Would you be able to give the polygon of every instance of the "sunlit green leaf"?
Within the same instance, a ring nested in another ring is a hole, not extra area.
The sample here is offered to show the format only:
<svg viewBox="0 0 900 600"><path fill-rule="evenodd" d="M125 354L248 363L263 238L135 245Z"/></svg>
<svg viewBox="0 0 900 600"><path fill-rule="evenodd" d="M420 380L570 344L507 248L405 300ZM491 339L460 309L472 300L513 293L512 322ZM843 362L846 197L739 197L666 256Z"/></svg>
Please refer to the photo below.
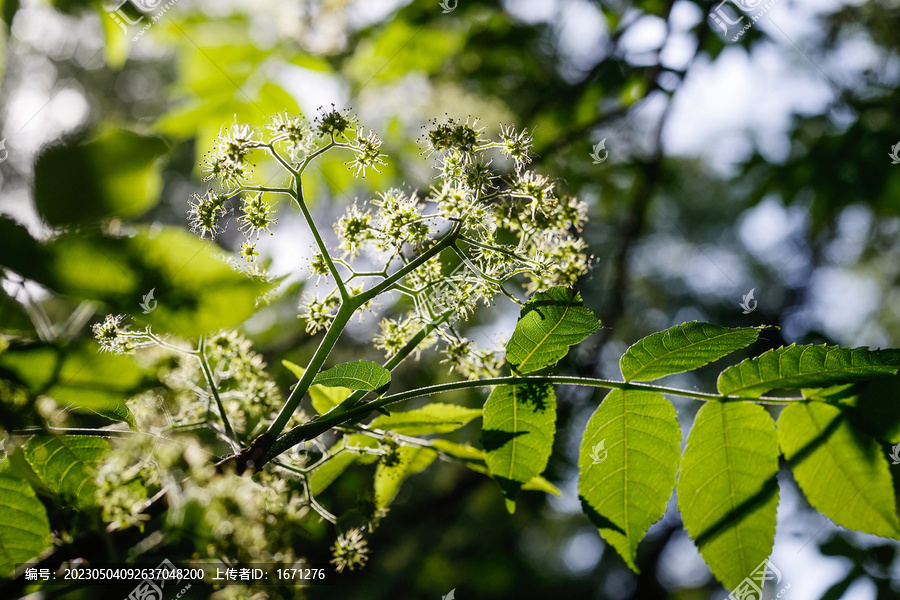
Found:
<svg viewBox="0 0 900 600"><path fill-rule="evenodd" d="M377 465L374 480L375 502L378 507L387 507L395 498L403 482L408 478L426 469L437 458L437 453L433 449L409 446L401 446L396 448L393 454L388 457L384 457Z"/></svg>
<svg viewBox="0 0 900 600"><path fill-rule="evenodd" d="M462 444L443 439L436 439L431 441L431 447L462 462L470 469L489 476L489 471L486 464L486 452L466 444ZM542 476L536 476L529 481L523 484L521 489L528 491L540 491L552 494L558 497L562 495L559 489Z"/></svg>
<svg viewBox="0 0 900 600"><path fill-rule="evenodd" d="M556 427L556 399L552 386L545 384L498 385L492 392L484 406L483 417L483 446L487 453L486 461L490 474L499 484L505 496L511 501L522 486L544 471L551 453Z"/></svg>
<svg viewBox="0 0 900 600"><path fill-rule="evenodd" d="M774 421L761 406L746 402L711 402L704 405L697 414L685 448L677 488L678 503L686 530L697 545L702 556L714 575L726 588L733 589L771 554L773 548L778 500L778 452Z"/></svg>
<svg viewBox="0 0 900 600"><path fill-rule="evenodd" d="M546 291L534 294L522 308L515 330L506 347L506 356L509 363L520 373L528 373L554 364L567 354L570 346L577 344L599 329L600 323L583 303L581 297L576 291L562 287L554 287Z"/></svg>
<svg viewBox="0 0 900 600"><path fill-rule="evenodd" d="M382 392L389 386L391 378L389 371L376 363L369 361L356 361L338 365L325 371L318 373L313 380L313 384L328 387L342 387L353 390L377 391Z"/></svg>
<svg viewBox="0 0 900 600"><path fill-rule="evenodd" d="M873 380L839 387L838 389L818 390L807 395L818 400L837 402L848 407L847 416L855 427L877 439L896 444L900 443L900 376L896 375L889 377L880 377Z"/></svg>
<svg viewBox="0 0 900 600"><path fill-rule="evenodd" d="M114 70L120 70L127 60L132 41L133 34L129 34L121 24L111 17L110 12L101 4L97 4L96 7L99 16L105 39L104 50L106 57L106 62L109 67ZM124 20L119 19L123 24ZM123 6L123 9L128 9Z"/></svg>
<svg viewBox="0 0 900 600"><path fill-rule="evenodd" d="M827 516L839 525L867 533L894 538L900 537L900 523L897 516L893 485L888 463L880 445L875 440L854 428L841 408L820 402L807 402L786 407L779 418L778 427L779 444L797 482L812 506Z"/></svg>
<svg viewBox="0 0 900 600"><path fill-rule="evenodd" d="M589 420L582 438L579 456L579 494L585 511L597 526L603 538L614 547L632 569L638 571L635 562L638 545L650 526L663 516L675 485L677 469L681 456L681 431L674 408L662 395L654 392L614 390L607 395Z"/></svg>
<svg viewBox="0 0 900 600"><path fill-rule="evenodd" d="M354 391L344 387L327 387L320 385L311 385L308 390L313 408L320 414L325 414L348 398ZM287 368L299 379L300 379L305 371L304 367L283 359L282 364Z"/></svg>
<svg viewBox="0 0 900 600"><path fill-rule="evenodd" d="M348 74L360 84L370 83L373 79L377 82L386 82L411 72L438 73L445 63L447 57L460 48L464 42L461 32L445 27L430 27L419 22L411 23L401 19L394 19L372 42L360 47L347 66Z"/></svg>
<svg viewBox="0 0 900 600"><path fill-rule="evenodd" d="M418 409L401 412L395 412L387 416L379 416L370 424L370 428L385 429L405 435L416 436L435 433L447 433L458 429L464 426L474 419L480 417L483 412L479 409L472 409L452 404L432 403Z"/></svg>
<svg viewBox="0 0 900 600"><path fill-rule="evenodd" d="M95 481L97 464L109 449L109 443L101 437L64 435L66 436L37 436L30 439L24 446L24 455L29 464L44 484L62 497L80 508L87 508L96 505L94 496L97 489Z"/></svg>
<svg viewBox="0 0 900 600"><path fill-rule="evenodd" d="M16 566L33 558L46 548L50 539L50 530L45 508L37 498L31 486L24 480L13 474L9 468L8 460L0 463L0 531L0 577L7 577Z"/></svg>
<svg viewBox="0 0 900 600"><path fill-rule="evenodd" d="M723 371L718 377L718 390L723 395L747 397L757 397L773 389L790 389L820 387L872 378L877 376L895 374L900 366L895 354L881 351L872 351L866 348L841 348L836 346L816 345L796 346L792 345L768 351L757 357L746 360Z"/></svg>
<svg viewBox="0 0 900 600"><path fill-rule="evenodd" d="M717 360L756 341L760 330L756 328L742 328L732 329L694 321L682 324L650 335L640 340L628 348L620 360L620 366L625 381L650 381L668 375L692 370Z"/></svg>
<svg viewBox="0 0 900 600"><path fill-rule="evenodd" d="M344 437L340 443L329 451L329 458L311 472L308 479L310 492L314 495L321 493L352 465L357 463L370 464L376 460L378 456L359 453L345 448L378 448L378 442L374 438L359 434L355 434Z"/></svg>

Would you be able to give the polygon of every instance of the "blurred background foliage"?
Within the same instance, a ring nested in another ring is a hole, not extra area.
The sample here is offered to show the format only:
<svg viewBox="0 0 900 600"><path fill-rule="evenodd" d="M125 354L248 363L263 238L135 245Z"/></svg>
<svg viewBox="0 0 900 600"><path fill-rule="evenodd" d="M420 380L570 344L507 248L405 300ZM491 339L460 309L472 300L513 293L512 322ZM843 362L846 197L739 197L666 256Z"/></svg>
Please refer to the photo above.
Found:
<svg viewBox="0 0 900 600"><path fill-rule="evenodd" d="M537 169L556 178L559 187L590 202L590 220L584 232L596 259L580 290L605 327L568 357L563 371L618 378L617 358L638 337L695 318L726 326L773 324L753 351L793 342L897 347L900 340L900 169L887 155L900 140L900 8L894 0L847 0L820 5L810 0L781 0L737 43L726 42L705 17L717 3L700 0L460 0L445 14L436 0L177 1L154 21L166 3L106 4L92 1L2 0L2 132L7 156L0 165L0 268L0 327L16 341L0 357L4 427L38 424L33 398L43 394L84 413L70 418L84 424L150 384L150 375L128 358L97 354L87 327L108 312L124 312L156 331L191 338L214 328L243 325L284 390L293 379L280 360L303 363L318 341L305 334L295 306L304 287L316 285L305 268L313 246L298 216L280 205L279 227L258 246L270 277L236 272L219 259L239 242L233 228L214 243L196 240L184 227L188 196L203 189L198 164L221 127L234 121L262 125L278 111L313 115L319 106L349 107L385 139L389 166L357 182L334 152L316 164L303 184L324 231L349 202L390 186L429 189L432 159L422 157L416 140L428 118L475 116L493 134L503 121L534 132ZM309 598L438 598L455 587L460 598L702 599L723 597L682 528L674 504L641 546L636 576L602 542L576 504L575 463L581 430L599 398L590 391L560 389L559 435L547 475L564 493L560 499L531 492L510 517L494 483L464 468L442 462L409 481L370 543L375 555L365 570L343 576L338 588L311 588ZM900 588L896 543L841 531L810 510L785 476L773 560L792 584L789 598L896 598ZM345 473L318 500L351 521L357 496L371 483L371 465ZM470 334L491 345L510 333L516 307L502 302L469 321ZM370 344L377 320L369 319L350 330L332 361L379 357ZM426 352L419 364L403 366L394 380L408 387L448 380L447 366ZM713 369L674 378L673 384L709 390ZM327 554L328 532L309 531L308 556ZM481 392L462 392L443 401L480 406ZM737 304L752 287L758 309L745 316ZM160 310L144 315L138 304L152 288ZM595 165L590 150L602 140L610 158ZM676 403L687 429L695 405ZM468 426L457 437L477 443L477 426ZM275 178L261 164L257 179Z"/></svg>

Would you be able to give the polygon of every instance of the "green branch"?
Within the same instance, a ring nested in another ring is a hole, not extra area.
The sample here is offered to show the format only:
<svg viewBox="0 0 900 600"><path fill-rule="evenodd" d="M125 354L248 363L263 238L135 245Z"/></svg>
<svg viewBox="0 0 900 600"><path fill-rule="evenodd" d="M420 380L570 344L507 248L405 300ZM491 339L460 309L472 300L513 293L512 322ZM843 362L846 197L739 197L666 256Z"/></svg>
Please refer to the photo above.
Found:
<svg viewBox="0 0 900 600"><path fill-rule="evenodd" d="M346 303L350 298L349 294L333 260L323 240L308 208L303 195L301 179L297 176L294 190L293 197L301 211L314 238L318 248L331 274L335 281L343 302Z"/></svg>
<svg viewBox="0 0 900 600"><path fill-rule="evenodd" d="M440 254L443 250L451 246L456 240L460 234L462 226L459 222L443 237L428 249L406 264L384 280L371 288L363 292L357 296L362 302L366 302L376 297L382 293L392 288L394 284L423 264Z"/></svg>
<svg viewBox="0 0 900 600"><path fill-rule="evenodd" d="M237 445L237 438L228 418L224 405L220 397L206 354L206 339L201 337L198 350L198 356L201 366L201 370L214 398L217 405L226 435L233 444Z"/></svg>
<svg viewBox="0 0 900 600"><path fill-rule="evenodd" d="M297 427L280 438L271 448L270 456L273 457L295 445L314 438L328 430L356 419L362 418L373 411L389 405L416 398L462 389L528 383L538 384L542 383L575 385L613 389L657 392L711 402L736 401L750 401L763 404L786 405L808 401L808 399L791 397L782 398L776 397L741 398L654 385L601 379L564 376L536 376L520 377L508 376L476 380L459 381L425 387L383 396L371 402L351 408L342 412L331 412L321 418Z"/></svg>
<svg viewBox="0 0 900 600"><path fill-rule="evenodd" d="M575 385L623 390L650 391L712 402L733 401L750 401L766 404L784 405L807 401L807 399L791 397L786 398L772 397L746 398L727 396L712 393L698 392L649 384L590 378L567 376L530 376L524 377L509 376L475 380L460 381L424 387L388 395L360 407L374 409L380 408L390 404L415 398L467 388L530 383L542 383Z"/></svg>
<svg viewBox="0 0 900 600"><path fill-rule="evenodd" d="M309 362L304 373L290 394L273 422L267 430L266 435L273 438L279 435L300 404L314 378L318 373L356 309L361 303L354 299L341 305L325 336Z"/></svg>
<svg viewBox="0 0 900 600"><path fill-rule="evenodd" d="M277 439L266 456L268 461L290 448L300 443L313 439L317 435L310 435L310 431L315 430L314 424L323 422L327 418L333 419L339 415L348 413L368 392L360 390L354 392L342 403L324 416L292 429ZM391 372L398 367L427 337L431 332L452 316L453 311L446 311L436 320L422 328L395 354L382 365ZM322 429L319 433L326 431L330 425ZM347 423L346 419L339 423Z"/></svg>

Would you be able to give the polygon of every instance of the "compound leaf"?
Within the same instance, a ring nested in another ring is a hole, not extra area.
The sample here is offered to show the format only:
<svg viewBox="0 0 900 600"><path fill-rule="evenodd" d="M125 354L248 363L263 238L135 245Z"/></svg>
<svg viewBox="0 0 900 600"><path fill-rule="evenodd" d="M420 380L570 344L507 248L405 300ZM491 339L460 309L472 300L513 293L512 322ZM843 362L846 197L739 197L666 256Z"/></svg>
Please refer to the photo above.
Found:
<svg viewBox="0 0 900 600"><path fill-rule="evenodd" d="M50 530L45 508L37 498L31 486L24 480L14 475L9 468L7 460L0 464L0 534L0 577L8 577L18 564L23 563L39 554L49 544Z"/></svg>
<svg viewBox="0 0 900 600"><path fill-rule="evenodd" d="M650 381L669 375L692 370L717 360L756 341L761 331L757 328L726 328L695 321L686 323L649 335L630 346L620 360L620 367L625 381Z"/></svg>
<svg viewBox="0 0 900 600"><path fill-rule="evenodd" d="M896 512L892 480L887 461L877 441L853 427L844 409L820 402L810 402L786 406L779 419L778 434L780 447L793 472L795 479L812 506L841 526L884 537L900 538L900 525Z"/></svg>
<svg viewBox="0 0 900 600"><path fill-rule="evenodd" d="M109 450L109 443L102 437L65 435L67 436L37 436L30 439L24 446L24 455L28 463L44 484L56 493L80 508L94 506L97 487L95 481L95 468L105 452Z"/></svg>
<svg viewBox="0 0 900 600"><path fill-rule="evenodd" d="M655 392L614 390L608 394L589 420L582 439L579 457L579 494L585 511L597 526L601 535L623 558L631 569L638 571L635 561L638 544L650 526L663 516L675 485L681 447L681 432L674 407L660 394Z"/></svg>
<svg viewBox="0 0 900 600"><path fill-rule="evenodd" d="M318 373L314 379L312 384L328 387L342 387L353 390L377 391L382 392L389 386L391 379L390 372L382 366L370 361L356 361L338 365L325 371Z"/></svg>
<svg viewBox="0 0 900 600"><path fill-rule="evenodd" d="M508 500L508 508L516 493L523 485L542 473L550 456L555 433L556 401L552 385L530 383L498 386L492 392L485 404L483 414L483 445L487 453L485 460L490 474L500 485L501 489Z"/></svg>
<svg viewBox="0 0 900 600"><path fill-rule="evenodd" d="M589 309L584 306L580 295L574 290L562 287L554 287L546 291L534 294L522 308L515 330L506 347L506 358L519 373L526 373L538 370L555 363L567 354L570 346L575 345L599 329L600 323Z"/></svg>
<svg viewBox="0 0 900 600"><path fill-rule="evenodd" d="M878 376L892 375L897 373L900 363L895 352L873 351L866 348L841 348L836 346L793 345L768 351L757 357L748 359L721 372L717 383L719 392L724 395L746 397L757 397L773 389L821 388L836 384L863 380Z"/></svg>
<svg viewBox="0 0 900 600"><path fill-rule="evenodd" d="M677 488L678 503L686 530L697 545L701 554L715 576L726 588L733 589L770 555L773 547L778 499L778 450L774 422L762 406L744 402L711 402L703 406L697 414L684 453Z"/></svg>

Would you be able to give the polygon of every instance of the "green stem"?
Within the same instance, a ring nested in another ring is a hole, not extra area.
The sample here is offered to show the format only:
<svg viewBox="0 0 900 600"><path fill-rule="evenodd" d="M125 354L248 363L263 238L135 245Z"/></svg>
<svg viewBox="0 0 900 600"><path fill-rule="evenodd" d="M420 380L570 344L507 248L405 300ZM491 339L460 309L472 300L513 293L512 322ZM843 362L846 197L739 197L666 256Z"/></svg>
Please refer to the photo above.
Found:
<svg viewBox="0 0 900 600"><path fill-rule="evenodd" d="M261 144L257 146L259 147L266 148L273 157L296 179L299 175L299 170L294 169L294 167L281 156L275 148L273 144Z"/></svg>
<svg viewBox="0 0 900 600"><path fill-rule="evenodd" d="M242 186L239 188L241 192L254 192L277 193L292 195L292 190L289 188L282 188L259 186Z"/></svg>
<svg viewBox="0 0 900 600"><path fill-rule="evenodd" d="M354 299L342 304L328 330L306 368L305 372L289 395L276 418L267 430L266 434L275 437L279 435L298 407L302 399L327 358L356 309L361 303Z"/></svg>
<svg viewBox="0 0 900 600"><path fill-rule="evenodd" d="M529 383L538 384L542 383L576 385L635 391L649 391L707 401L751 401L765 404L784 405L806 401L806 398L785 398L773 397L745 398L685 390L649 384L590 378L567 376L530 376L524 377L508 376L476 380L460 381L424 387L385 396L359 407L373 409L414 398L466 388Z"/></svg>
<svg viewBox="0 0 900 600"><path fill-rule="evenodd" d="M808 401L804 398L779 398L773 397L741 398L653 385L610 380L564 376L542 376L514 377L510 376L468 381L461 381L435 385L384 396L371 402L354 407L342 412L333 411L319 419L297 427L280 438L271 448L270 456L274 456L303 441L314 438L328 430L358 418L362 418L376 409L392 404L415 398L462 389L502 385L532 383L537 384L542 383L576 385L635 391L649 391L686 397L710 402L717 401L750 401L763 404L784 405Z"/></svg>
<svg viewBox="0 0 900 600"><path fill-rule="evenodd" d="M536 266L540 266L539 264L525 257L520 256L514 252L506 248L480 242L466 236L460 236L460 241L483 249L493 251L504 254L520 262Z"/></svg>
<svg viewBox="0 0 900 600"><path fill-rule="evenodd" d="M343 302L347 302L350 298L350 296L331 256L323 240L308 208L304 199L301 180L298 176L295 180L295 186L293 196L304 217L311 232L332 276L335 281Z"/></svg>
<svg viewBox="0 0 900 600"><path fill-rule="evenodd" d="M267 430L266 435L274 438L280 434L297 408L319 370L322 366L356 309L388 289L414 269L437 255L455 240L460 230L457 226L434 245L411 261L392 275L372 288L351 298L344 288L342 281L337 275L336 268L323 243L302 199L302 189L298 178L296 199L302 210L318 243L325 259L339 286L345 296L336 316L320 345L317 349L299 382L292 391L276 418ZM310 438L297 440L281 449L282 445L277 442L267 456L275 456L299 442ZM308 424L320 423L321 419Z"/></svg>
<svg viewBox="0 0 900 600"><path fill-rule="evenodd" d="M310 431L318 429L314 425L322 423L325 418L333 418L341 414L345 414L369 392L359 390L352 393L347 399L321 419L317 419L296 427L282 435L273 445L267 455L269 459L274 458L291 447L315 437L320 433L326 431L333 425L329 425L314 435L310 435ZM452 316L453 311L445 311L438 319L422 328L395 354L382 365L391 372L398 367L427 337L431 332ZM338 421L342 423L347 421Z"/></svg>
<svg viewBox="0 0 900 600"><path fill-rule="evenodd" d="M226 435L234 444L237 444L237 438L228 418L225 409L224 405L221 399L206 356L206 339L201 337L198 350L198 357L201 364L201 369L217 405Z"/></svg>
<svg viewBox="0 0 900 600"><path fill-rule="evenodd" d="M125 437L133 435L139 435L142 433L130 430L108 429L76 428L46 427L36 427L27 427L10 431L10 435L17 436L44 435L50 434L57 435L70 435L100 437Z"/></svg>
<svg viewBox="0 0 900 600"><path fill-rule="evenodd" d="M423 264L438 255L445 249L453 244L461 232L461 224L456 224L454 228L427 250L423 252L414 259L406 264L384 280L371 288L363 292L357 296L362 302L366 302L372 299L393 287L394 284Z"/></svg>

